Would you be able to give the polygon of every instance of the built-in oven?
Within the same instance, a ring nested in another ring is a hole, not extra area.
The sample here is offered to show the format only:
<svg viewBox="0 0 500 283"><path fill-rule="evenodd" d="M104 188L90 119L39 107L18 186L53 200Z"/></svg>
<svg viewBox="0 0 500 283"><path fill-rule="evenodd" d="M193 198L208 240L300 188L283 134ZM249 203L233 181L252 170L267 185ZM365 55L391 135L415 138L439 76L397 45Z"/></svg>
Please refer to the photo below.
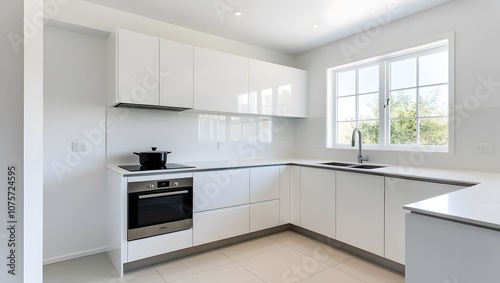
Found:
<svg viewBox="0 0 500 283"><path fill-rule="evenodd" d="M186 178L166 179L161 180L134 182L128 183L128 241L192 228L193 186L193 177Z"/></svg>

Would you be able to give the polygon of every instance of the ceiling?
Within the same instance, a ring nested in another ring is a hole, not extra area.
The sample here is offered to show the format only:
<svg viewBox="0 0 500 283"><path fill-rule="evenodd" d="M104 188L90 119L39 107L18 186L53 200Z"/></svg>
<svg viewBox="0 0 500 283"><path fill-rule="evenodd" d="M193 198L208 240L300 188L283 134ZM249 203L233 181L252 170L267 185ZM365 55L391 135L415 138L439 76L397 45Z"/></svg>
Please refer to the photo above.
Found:
<svg viewBox="0 0 500 283"><path fill-rule="evenodd" d="M450 2L452 0L86 0L86 1L192 29L281 52L294 55L352 35L377 26ZM240 12L241 16L236 16L234 12Z"/></svg>

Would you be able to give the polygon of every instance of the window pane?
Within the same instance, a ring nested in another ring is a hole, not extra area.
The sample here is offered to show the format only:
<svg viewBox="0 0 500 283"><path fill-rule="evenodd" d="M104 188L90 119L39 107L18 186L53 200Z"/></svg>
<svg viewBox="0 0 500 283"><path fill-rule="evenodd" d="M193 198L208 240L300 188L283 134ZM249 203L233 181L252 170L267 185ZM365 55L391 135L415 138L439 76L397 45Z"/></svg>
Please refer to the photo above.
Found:
<svg viewBox="0 0 500 283"><path fill-rule="evenodd" d="M390 101L389 105L390 109L390 118L405 118L416 117L417 113L416 104L416 89L409 89L411 90L396 91L390 93Z"/></svg>
<svg viewBox="0 0 500 283"><path fill-rule="evenodd" d="M420 119L420 144L425 145L448 145L448 118L429 118L427 119Z"/></svg>
<svg viewBox="0 0 500 283"><path fill-rule="evenodd" d="M438 116L448 116L448 85L439 86L420 88L419 93L419 117Z"/></svg>
<svg viewBox="0 0 500 283"><path fill-rule="evenodd" d="M417 83L416 78L416 58L411 58L413 59L408 59L396 62L390 64L391 67L390 81L391 82L390 87L391 90L405 88L416 87Z"/></svg>
<svg viewBox="0 0 500 283"><path fill-rule="evenodd" d="M356 72L354 69L353 71L338 73L337 76L337 96L343 96L356 94Z"/></svg>
<svg viewBox="0 0 500 283"><path fill-rule="evenodd" d="M376 66L369 67L367 68L359 69L359 80L358 93L362 94L363 93L378 92L379 90L379 67L378 65Z"/></svg>
<svg viewBox="0 0 500 283"><path fill-rule="evenodd" d="M356 97L354 96L350 96L348 97L338 98L337 101L337 121L351 121L356 120Z"/></svg>
<svg viewBox="0 0 500 283"><path fill-rule="evenodd" d="M378 93L374 93L376 94L372 94L362 95L358 96L359 102L359 115L358 119L361 120L365 120L378 119L379 117L379 98Z"/></svg>
<svg viewBox="0 0 500 283"><path fill-rule="evenodd" d="M390 139L391 137L390 143L394 145L409 145L417 143L417 119L412 119L410 120L392 120L390 123Z"/></svg>
<svg viewBox="0 0 500 283"><path fill-rule="evenodd" d="M428 85L433 84L448 83L448 51L437 53L425 56L419 57L419 85Z"/></svg>
<svg viewBox="0 0 500 283"><path fill-rule="evenodd" d="M351 144L352 134L353 131L355 127L355 123L353 122L338 122L337 125L337 143L340 144Z"/></svg>
<svg viewBox="0 0 500 283"><path fill-rule="evenodd" d="M362 133L362 140L363 144L378 144L379 140L379 122L377 121L366 121L362 122L359 122L359 128Z"/></svg>

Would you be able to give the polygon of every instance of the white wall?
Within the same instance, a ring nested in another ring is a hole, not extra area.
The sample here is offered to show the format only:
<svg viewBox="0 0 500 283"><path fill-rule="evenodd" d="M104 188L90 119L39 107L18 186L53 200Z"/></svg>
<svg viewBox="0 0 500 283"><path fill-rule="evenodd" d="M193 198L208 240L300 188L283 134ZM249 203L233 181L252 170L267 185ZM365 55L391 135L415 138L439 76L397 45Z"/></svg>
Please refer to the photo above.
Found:
<svg viewBox="0 0 500 283"><path fill-rule="evenodd" d="M389 50L450 32L455 32L456 39L455 84L455 108L467 107L456 115L457 125L455 136L455 152L451 154L436 153L432 154L410 153L406 152L366 150L371 162L402 165L406 167L419 166L491 171L499 172L500 158L500 133L495 124L500 118L500 84L496 83L490 91L481 83L481 78L489 80L490 75L494 82L500 82L500 38L497 34L497 29L500 25L498 14L500 2L493 0L456 0L447 4L386 25L379 30L350 37L299 55L297 57L297 66L309 70L309 107L310 119L296 121L295 134L295 155L299 157L325 157L333 160L356 161L357 151L353 150L337 150L325 148L325 141L326 69L335 66L385 53ZM473 153L473 145L477 142L494 142L497 147L495 154ZM340 47L349 45L358 49L347 57ZM475 94L477 88L482 86L481 93L491 92L487 99Z"/></svg>
<svg viewBox="0 0 500 283"><path fill-rule="evenodd" d="M94 143L88 143L89 149L86 153L71 152L71 143L77 141L88 141L88 134L96 131L101 123L105 121L106 85L106 39L45 27L44 56L44 173L44 258L46 263L97 252L105 250L106 245L105 230L106 209L105 144L104 135L101 135L101 140Z"/></svg>

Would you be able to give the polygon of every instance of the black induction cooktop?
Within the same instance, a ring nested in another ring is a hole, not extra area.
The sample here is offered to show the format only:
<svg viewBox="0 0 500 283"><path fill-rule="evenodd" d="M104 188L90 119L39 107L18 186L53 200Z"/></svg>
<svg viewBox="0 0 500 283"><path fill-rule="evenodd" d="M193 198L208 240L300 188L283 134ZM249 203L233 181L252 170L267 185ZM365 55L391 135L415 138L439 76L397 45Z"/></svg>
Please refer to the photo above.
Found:
<svg viewBox="0 0 500 283"><path fill-rule="evenodd" d="M193 166L189 166L181 164L173 163L167 163L165 166L161 167L148 167L140 165L123 165L117 166L131 172L138 171L144 171L165 170L179 169L192 168L196 168Z"/></svg>

